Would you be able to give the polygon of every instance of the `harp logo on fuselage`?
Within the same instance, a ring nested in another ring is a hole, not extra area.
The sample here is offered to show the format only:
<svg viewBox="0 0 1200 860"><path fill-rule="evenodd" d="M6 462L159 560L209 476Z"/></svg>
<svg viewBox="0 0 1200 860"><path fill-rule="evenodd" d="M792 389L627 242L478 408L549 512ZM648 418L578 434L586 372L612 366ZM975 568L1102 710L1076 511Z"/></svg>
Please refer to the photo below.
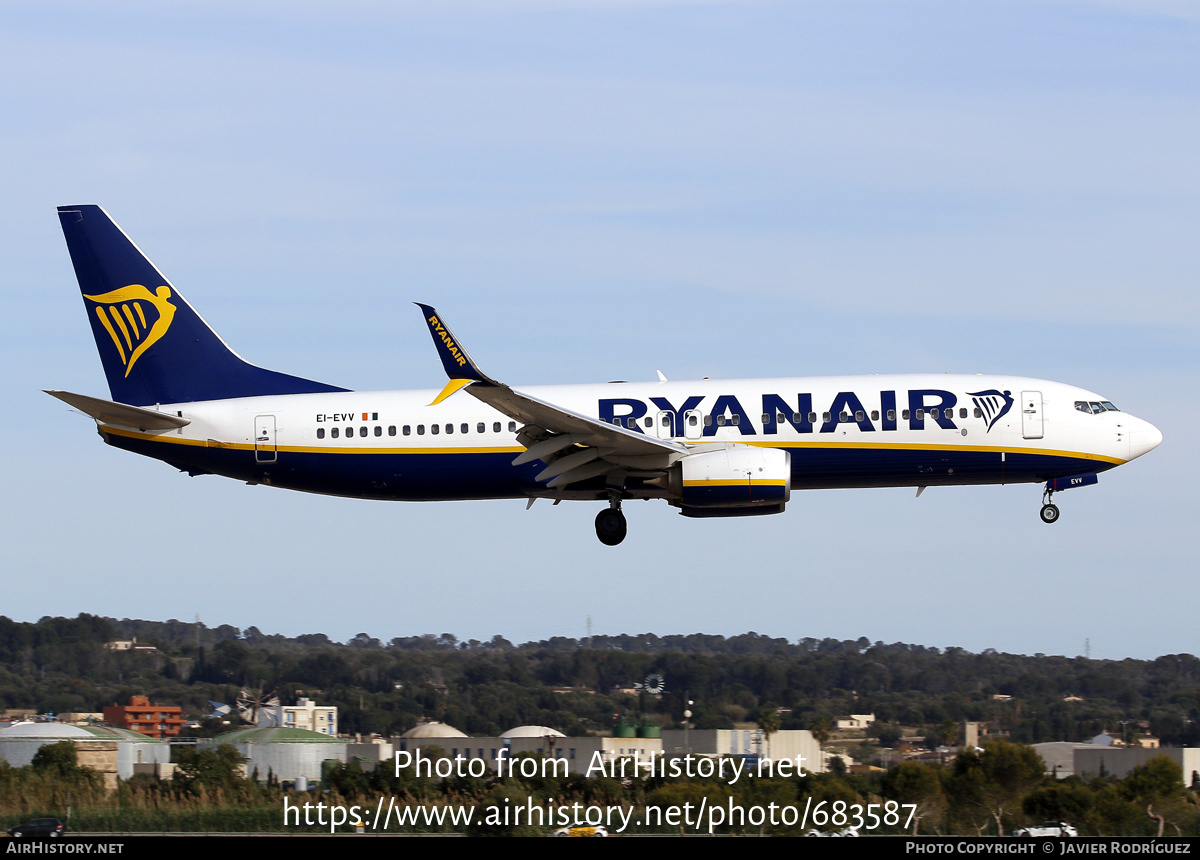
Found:
<svg viewBox="0 0 1200 860"><path fill-rule="evenodd" d="M982 412L989 431L1001 417L1007 414L1014 402L1010 391L1006 390L1002 392L995 389L968 393L976 407Z"/></svg>

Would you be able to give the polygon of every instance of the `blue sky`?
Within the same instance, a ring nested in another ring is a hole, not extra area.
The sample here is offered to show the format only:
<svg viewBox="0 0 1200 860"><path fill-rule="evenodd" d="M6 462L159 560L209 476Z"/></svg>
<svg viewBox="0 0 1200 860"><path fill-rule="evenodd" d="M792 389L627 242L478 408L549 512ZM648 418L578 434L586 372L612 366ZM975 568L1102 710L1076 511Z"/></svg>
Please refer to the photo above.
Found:
<svg viewBox="0 0 1200 860"><path fill-rule="evenodd" d="M10 3L0 39L0 146L4 385L5 571L0 612L18 620L82 613L252 626L271 632L390 637L428 632L519 640L596 633L693 631L869 639L1022 652L1142 658L1196 650L1194 529L1200 292L1200 18L1188 4L1096 2L546 2L338 3ZM440 387L440 367L410 301L436 304L489 373L515 384L678 378L933 371L1014 373L1093 388L1165 432L1158 451L1061 500L1061 523L1040 523L1038 487L797 493L782 517L690 522L660 503L629 504L630 538L614 551L594 541L591 504L501 503L386 504L300 495L196 477L102 446L89 425L39 389L107 394L53 209L56 204L102 204L239 354L267 367L358 389Z"/></svg>

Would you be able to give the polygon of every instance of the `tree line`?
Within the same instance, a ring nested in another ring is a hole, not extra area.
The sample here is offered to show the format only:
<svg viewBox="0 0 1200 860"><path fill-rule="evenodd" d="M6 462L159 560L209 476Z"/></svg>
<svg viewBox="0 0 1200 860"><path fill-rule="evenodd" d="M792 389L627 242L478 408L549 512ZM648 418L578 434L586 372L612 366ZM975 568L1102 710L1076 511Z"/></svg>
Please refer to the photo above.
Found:
<svg viewBox="0 0 1200 860"><path fill-rule="evenodd" d="M1150 732L1169 745L1200 744L1200 660L1187 654L1119 661L932 648L858 640L779 639L760 635L598 636L585 641L557 638L516 645L502 638L461 641L451 634L399 637L384 643L363 633L342 644L320 634L286 637L226 626L104 618L86 615L27 623L0 617L0 707L48 712L91 712L142 694L161 704L180 704L194 718L210 712L209 700L232 703L242 687L276 693L285 700L302 694L338 707L342 732L396 735L427 719L439 719L473 735L495 735L518 724L548 725L570 735L608 732L617 714L667 727L681 727L685 699L691 700L695 728L728 728L754 721L765 709L780 714L780 729L819 728L848 713L876 713L876 737L893 743L899 734L923 734L932 745L949 739L945 727L965 721L987 722L993 735L1016 742L1083 741L1103 731ZM133 637L159 648L156 654L109 650L106 642ZM665 691L623 693L653 675L662 675Z"/></svg>

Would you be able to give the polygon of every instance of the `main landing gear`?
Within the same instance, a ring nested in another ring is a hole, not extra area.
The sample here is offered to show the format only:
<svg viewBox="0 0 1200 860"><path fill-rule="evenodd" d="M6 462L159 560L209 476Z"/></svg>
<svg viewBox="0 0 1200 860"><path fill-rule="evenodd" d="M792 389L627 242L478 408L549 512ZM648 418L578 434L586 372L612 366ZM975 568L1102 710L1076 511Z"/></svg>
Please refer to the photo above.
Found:
<svg viewBox="0 0 1200 860"><path fill-rule="evenodd" d="M598 539L607 546L615 546L619 544L625 539L627 532L627 526L626 519L620 508L620 499L616 497L610 500L610 506L599 513L595 521L595 528Z"/></svg>
<svg viewBox="0 0 1200 860"><path fill-rule="evenodd" d="M1059 508L1052 503L1053 492L1048 490L1043 493L1043 505L1040 511L1041 520L1045 523L1050 524L1057 522L1060 515Z"/></svg>

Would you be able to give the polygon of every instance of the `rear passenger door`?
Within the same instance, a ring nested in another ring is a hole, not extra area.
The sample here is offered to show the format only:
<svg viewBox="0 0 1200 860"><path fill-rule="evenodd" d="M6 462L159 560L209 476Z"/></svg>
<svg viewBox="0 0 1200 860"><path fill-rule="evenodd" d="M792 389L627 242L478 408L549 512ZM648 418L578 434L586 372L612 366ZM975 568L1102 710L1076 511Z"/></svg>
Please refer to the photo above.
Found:
<svg viewBox="0 0 1200 860"><path fill-rule="evenodd" d="M276 437L276 424L274 415L259 415L254 418L255 434L255 463L273 463L277 460Z"/></svg>

